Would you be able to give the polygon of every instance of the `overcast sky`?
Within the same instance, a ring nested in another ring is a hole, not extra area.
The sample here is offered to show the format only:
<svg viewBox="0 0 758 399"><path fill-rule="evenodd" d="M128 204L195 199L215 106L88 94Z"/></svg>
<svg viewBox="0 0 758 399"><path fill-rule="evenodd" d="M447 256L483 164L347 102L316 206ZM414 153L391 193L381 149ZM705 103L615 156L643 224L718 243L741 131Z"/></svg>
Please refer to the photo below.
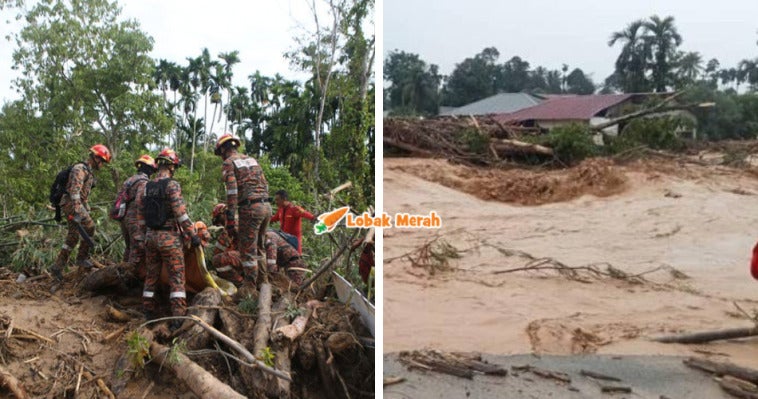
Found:
<svg viewBox="0 0 758 399"><path fill-rule="evenodd" d="M221 52L239 50L241 62L234 67L234 85L248 85L247 76L259 69L265 76L279 73L288 78L302 80L305 74L291 69L283 54L296 46L293 37L302 33L304 26L310 29L312 25L312 16L306 0L251 0L243 1L221 0L206 1L188 0L119 0L123 17L139 20L143 31L154 38L153 58L164 58L182 65L186 64L185 58L199 56L203 48L207 47L214 58ZM7 34L18 30L20 25L14 22L6 25L6 20L13 17L8 10L3 10L0 24L0 104L20 97L10 87L12 79L17 76L11 69L14 44L3 40Z"/></svg>
<svg viewBox="0 0 758 399"><path fill-rule="evenodd" d="M614 62L620 51L619 45L610 49L607 43L612 32L622 30L633 20L647 18L655 14L663 17L671 15L675 18L675 25L683 39L681 50L700 52L705 62L716 57L724 68L734 66L742 59L758 57L758 0L657 0L629 0L623 1L601 0L468 0L384 0L384 55L395 49L418 54L427 62L439 65L441 74L450 75L456 64L490 46L496 47L500 53L499 64L516 55L529 62L531 67L541 66L551 69L559 69L564 62L572 69L578 67L591 75L595 83L600 83L613 72Z"/></svg>

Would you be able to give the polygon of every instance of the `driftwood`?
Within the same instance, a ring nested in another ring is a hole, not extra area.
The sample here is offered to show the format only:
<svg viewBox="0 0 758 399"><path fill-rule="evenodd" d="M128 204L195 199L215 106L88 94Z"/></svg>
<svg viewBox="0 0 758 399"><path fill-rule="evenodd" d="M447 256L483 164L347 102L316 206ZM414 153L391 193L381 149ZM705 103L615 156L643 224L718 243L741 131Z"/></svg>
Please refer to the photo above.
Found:
<svg viewBox="0 0 758 399"><path fill-rule="evenodd" d="M738 398L751 399L758 399L758 386L752 383L726 374L723 378L717 378L716 380L721 388L728 393Z"/></svg>
<svg viewBox="0 0 758 399"><path fill-rule="evenodd" d="M738 328L722 330L707 331L689 334L653 338L653 341L664 343L674 343L695 344L709 342L717 340L731 339L755 336L758 335L758 327L747 327L743 328Z"/></svg>
<svg viewBox="0 0 758 399"><path fill-rule="evenodd" d="M583 369L579 371L581 375L597 379L611 381L618 382L622 381L619 378L592 371Z"/></svg>
<svg viewBox="0 0 758 399"><path fill-rule="evenodd" d="M696 358L690 358L683 360L683 363L689 367L708 372L717 376L729 375L758 385L758 370L751 369L728 363L715 362L710 360Z"/></svg>
<svg viewBox="0 0 758 399"><path fill-rule="evenodd" d="M131 320L131 317L125 313L117 309L116 309L112 306L108 305L106 310L109 318L114 321L121 322L127 322Z"/></svg>
<svg viewBox="0 0 758 399"><path fill-rule="evenodd" d="M411 352L401 352L399 358L400 361L410 368L418 368L456 376L463 378L472 379L475 372L489 375L502 376L507 376L507 370L499 366L484 362L479 354L455 353L448 353L437 351L415 351Z"/></svg>
<svg viewBox="0 0 758 399"><path fill-rule="evenodd" d="M188 308L188 315L193 315L201 319L210 325L214 324L218 311L215 307L221 303L221 294L217 289L210 287L206 287L203 291L196 295L191 306ZM193 350L203 348L207 346L211 339L210 333L199 325L195 324L183 335L186 337L186 344L188 349Z"/></svg>
<svg viewBox="0 0 758 399"><path fill-rule="evenodd" d="M20 399L28 399L29 397L26 391L19 381L9 372L0 364L0 387L4 387L13 394L15 398Z"/></svg>

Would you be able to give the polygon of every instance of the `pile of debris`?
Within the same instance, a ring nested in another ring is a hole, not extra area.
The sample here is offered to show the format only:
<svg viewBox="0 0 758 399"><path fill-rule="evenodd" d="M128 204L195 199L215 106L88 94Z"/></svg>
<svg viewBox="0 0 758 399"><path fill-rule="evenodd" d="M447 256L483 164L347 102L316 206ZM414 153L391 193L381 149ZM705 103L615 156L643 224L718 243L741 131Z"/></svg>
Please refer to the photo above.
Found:
<svg viewBox="0 0 758 399"><path fill-rule="evenodd" d="M496 164L507 158L533 156L553 158L553 150L547 147L522 141L521 137L540 134L540 129L519 127L514 125L505 125L488 116L472 117L467 118L447 117L437 117L429 119L401 118L389 118L384 120L383 131L383 143L390 149L398 149L416 156L442 157L473 165L489 165Z"/></svg>
<svg viewBox="0 0 758 399"><path fill-rule="evenodd" d="M139 293L130 292L131 296L93 296L79 286L83 276L71 272L55 295L48 292L52 284L46 279L16 284L18 274L5 270L0 296L7 300L0 313L0 365L0 396L11 393L16 397L141 397L176 397L191 392L198 397L250 398L361 398L374 397L374 335L358 312L337 300L332 283L325 277L305 287L294 286L284 275L271 275L260 281L257 289L242 289L232 296L225 295L217 288L208 287L193 297L182 327L174 331L168 328L168 318L147 324L141 314ZM33 316L21 308L50 306L52 310L43 312L36 308ZM67 317L63 312L81 312Z"/></svg>

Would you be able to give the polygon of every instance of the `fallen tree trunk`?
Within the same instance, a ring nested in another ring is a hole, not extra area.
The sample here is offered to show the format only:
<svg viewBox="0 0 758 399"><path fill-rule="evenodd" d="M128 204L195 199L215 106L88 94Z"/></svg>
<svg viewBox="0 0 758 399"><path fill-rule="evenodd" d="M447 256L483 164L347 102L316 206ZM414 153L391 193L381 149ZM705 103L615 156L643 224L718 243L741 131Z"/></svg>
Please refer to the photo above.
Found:
<svg viewBox="0 0 758 399"><path fill-rule="evenodd" d="M206 287L203 291L196 295L191 306L188 310L188 315L192 315L201 319L210 325L214 324L218 311L216 307L221 303L221 294L217 289L210 287ZM194 350L207 347L211 339L210 333L199 325L195 323L188 331L183 334L186 338L186 344L189 350Z"/></svg>
<svg viewBox="0 0 758 399"><path fill-rule="evenodd" d="M274 364L276 369L283 372L290 373L291 367L291 342L287 340L279 340L274 337L272 347L275 355ZM273 328L279 329L290 324L289 318L284 314L288 307L291 306L291 296L284 294L280 299L274 308L275 316ZM267 383L269 396L279 398L290 398L290 382L282 379L274 378L269 377Z"/></svg>
<svg viewBox="0 0 758 399"><path fill-rule="evenodd" d="M509 155L520 154L531 154L549 156L553 156L554 154L553 149L541 145L524 142L523 141L504 139L492 139L491 143L497 152Z"/></svg>
<svg viewBox="0 0 758 399"><path fill-rule="evenodd" d="M272 287L270 283L263 283L261 285L258 303L258 319L257 317L254 333L254 341L253 352L257 357L267 347L270 334L271 322L272 291Z"/></svg>
<svg viewBox="0 0 758 399"><path fill-rule="evenodd" d="M29 397L26 391L17 378L9 372L2 366L0 364L0 387L4 387L8 389L17 399L28 399Z"/></svg>
<svg viewBox="0 0 758 399"><path fill-rule="evenodd" d="M104 268L95 270L87 275L82 281L81 285L82 289L89 291L95 291L117 286L122 282L122 275L125 273L116 265L112 265Z"/></svg>
<svg viewBox="0 0 758 399"><path fill-rule="evenodd" d="M729 375L745 381L748 381L755 384L758 384L758 370L751 369L739 366L729 363L722 363L704 359L694 358L690 358L683 360L683 363L689 367L694 368L714 374L718 376L722 376Z"/></svg>
<svg viewBox="0 0 758 399"><path fill-rule="evenodd" d="M731 339L748 337L758 335L758 328L754 327L748 327L744 328L738 328L722 330L709 331L673 336L664 336L651 339L656 342L667 343L676 343L693 344L709 342L717 340Z"/></svg>
<svg viewBox="0 0 758 399"><path fill-rule="evenodd" d="M152 357L161 365L174 371L178 379L185 383L193 393L202 398L220 398L245 399L246 397L240 394L219 380L213 375L181 353L174 350L170 357L176 356L177 361L172 361L168 358L170 349L153 341L150 347Z"/></svg>

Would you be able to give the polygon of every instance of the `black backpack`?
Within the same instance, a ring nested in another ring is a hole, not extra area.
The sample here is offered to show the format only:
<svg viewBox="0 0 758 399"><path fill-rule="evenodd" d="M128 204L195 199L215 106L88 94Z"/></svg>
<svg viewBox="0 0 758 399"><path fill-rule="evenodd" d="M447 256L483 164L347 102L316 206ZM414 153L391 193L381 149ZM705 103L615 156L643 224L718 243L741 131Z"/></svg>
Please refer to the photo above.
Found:
<svg viewBox="0 0 758 399"><path fill-rule="evenodd" d="M55 221L60 223L61 217L61 213L60 202L63 196L67 191L67 185L72 168L79 163L68 166L56 175L55 179L50 188L49 200L54 208L55 206Z"/></svg>
<svg viewBox="0 0 758 399"><path fill-rule="evenodd" d="M145 219L146 226L150 228L158 228L163 227L169 218L171 211L166 196L166 189L167 185L172 179L167 178L156 181L150 181L146 183L143 215Z"/></svg>

